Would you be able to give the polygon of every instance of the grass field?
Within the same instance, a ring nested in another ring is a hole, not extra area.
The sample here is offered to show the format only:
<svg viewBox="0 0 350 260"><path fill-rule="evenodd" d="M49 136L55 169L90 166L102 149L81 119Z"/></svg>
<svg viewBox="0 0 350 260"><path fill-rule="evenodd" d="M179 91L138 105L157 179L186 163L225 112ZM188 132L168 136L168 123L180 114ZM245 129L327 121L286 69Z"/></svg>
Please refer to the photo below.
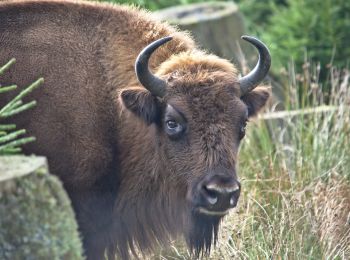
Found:
<svg viewBox="0 0 350 260"><path fill-rule="evenodd" d="M330 232L329 237L320 239L320 232L321 220L326 221L336 213L336 205L322 216L317 219L315 211L323 202L324 206L336 197L347 199L348 205L346 214L350 214L350 195L333 193L333 197L321 198L322 194L316 191L322 186L326 189L333 188L350 179L350 93L348 80L350 72L330 69L330 83L332 91L328 97L322 94L321 85L317 83L317 67L306 66L303 75L295 75L292 71L286 84L288 97L284 106L291 110L310 108L316 108L324 105L326 101L333 109L327 112L304 114L272 120L259 120L251 130L241 150L240 163L240 174L245 180L243 184L245 188L243 207L244 215L244 221L240 231L241 237L235 236L232 241L233 249L240 257L252 259L270 258L293 259L309 259L346 258L345 254L350 257L350 223L346 223L347 216L339 216L334 225L338 224L349 230L346 235L348 240L330 244L326 240L338 235Z"/></svg>

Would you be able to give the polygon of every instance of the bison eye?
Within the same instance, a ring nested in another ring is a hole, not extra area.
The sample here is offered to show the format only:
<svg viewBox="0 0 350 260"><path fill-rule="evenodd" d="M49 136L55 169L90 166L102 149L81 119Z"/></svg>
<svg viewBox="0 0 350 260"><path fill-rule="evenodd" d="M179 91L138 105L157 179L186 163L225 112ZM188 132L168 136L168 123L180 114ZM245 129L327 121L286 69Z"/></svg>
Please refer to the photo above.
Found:
<svg viewBox="0 0 350 260"><path fill-rule="evenodd" d="M172 120L170 120L166 122L168 129L172 129L171 130L175 129L179 127L179 125L176 121Z"/></svg>
<svg viewBox="0 0 350 260"><path fill-rule="evenodd" d="M167 134L171 137L177 137L183 132L184 128L184 126L174 120L168 120L167 122L166 120L166 125L165 130Z"/></svg>

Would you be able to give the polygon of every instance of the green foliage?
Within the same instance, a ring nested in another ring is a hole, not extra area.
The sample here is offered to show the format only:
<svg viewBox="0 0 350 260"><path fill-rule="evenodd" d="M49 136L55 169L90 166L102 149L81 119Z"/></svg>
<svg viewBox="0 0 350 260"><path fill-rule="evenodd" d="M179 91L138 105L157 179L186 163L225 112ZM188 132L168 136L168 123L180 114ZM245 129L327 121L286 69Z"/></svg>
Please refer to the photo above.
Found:
<svg viewBox="0 0 350 260"><path fill-rule="evenodd" d="M285 7L287 4L287 0L268 0L264 1L258 0L237 0L234 2L238 3L240 10L243 14L245 16L248 29L250 33L254 34L258 34L264 30L267 26L270 18L274 13L275 9L279 7Z"/></svg>
<svg viewBox="0 0 350 260"><path fill-rule="evenodd" d="M20 146L27 143L34 141L36 139L33 137L22 137L26 132L24 129L16 130L16 126L13 124L0 124L0 155L3 155L17 153L21 151ZM6 118L10 117L29 109L36 105L36 101L32 101L24 104L23 103L22 99L35 89L40 86L43 82L42 77L23 90L6 105L0 109L0 122ZM0 95L14 90L18 87L16 85L6 86L0 86ZM8 63L1 67L0 68L0 76L9 69L11 65L15 64L15 59L11 59Z"/></svg>
<svg viewBox="0 0 350 260"><path fill-rule="evenodd" d="M349 61L350 53L350 47L348 41L350 38L350 1L346 0L287 0L288 6L276 8L269 21L269 24L266 29L262 34L264 40L269 44L273 59L273 65L275 70L287 65L289 60L293 59L297 68L301 68L304 61L305 52L312 61L321 63L323 69L329 64L342 67L346 67ZM323 81L325 72L321 71Z"/></svg>
<svg viewBox="0 0 350 260"><path fill-rule="evenodd" d="M350 35L350 2L346 0L272 0L265 1L253 0L238 0L239 5L243 13L247 19L249 30L253 33L260 35L269 45L272 55L274 68L286 67L291 58L295 61L296 68L301 68L304 61L305 53L314 62L321 62L321 66L324 67L331 62L334 66L345 67L348 65L350 54L350 48L348 42Z"/></svg>

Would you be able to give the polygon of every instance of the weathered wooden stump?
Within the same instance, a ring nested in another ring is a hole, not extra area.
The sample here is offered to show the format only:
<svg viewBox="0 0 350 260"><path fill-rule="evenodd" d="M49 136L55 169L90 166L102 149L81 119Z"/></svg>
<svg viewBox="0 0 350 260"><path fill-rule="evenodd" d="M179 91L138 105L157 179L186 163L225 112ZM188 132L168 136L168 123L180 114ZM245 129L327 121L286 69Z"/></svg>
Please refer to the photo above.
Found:
<svg viewBox="0 0 350 260"><path fill-rule="evenodd" d="M157 19L170 22L170 24L177 25L180 29L190 31L196 41L200 46L221 57L231 60L238 64L242 61L240 45L246 57L251 57L255 52L251 46L240 39L240 38L245 32L243 18L239 11L238 6L232 2L206 2L208 3L191 4L191 5L171 7L155 12L154 15Z"/></svg>
<svg viewBox="0 0 350 260"><path fill-rule="evenodd" d="M42 157L5 156L7 157L0 157L0 259L83 259L82 252L82 248L77 229L75 218L69 199L60 182L55 176L48 174L46 159Z"/></svg>

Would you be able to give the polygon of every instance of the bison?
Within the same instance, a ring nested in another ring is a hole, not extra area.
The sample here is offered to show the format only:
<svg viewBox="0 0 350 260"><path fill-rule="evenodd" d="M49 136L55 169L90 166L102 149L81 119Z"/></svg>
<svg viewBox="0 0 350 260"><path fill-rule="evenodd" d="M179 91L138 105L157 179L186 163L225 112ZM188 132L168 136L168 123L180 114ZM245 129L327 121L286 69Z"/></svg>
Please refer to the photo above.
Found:
<svg viewBox="0 0 350 260"><path fill-rule="evenodd" d="M255 68L248 75L240 77L235 66L226 60L202 51L187 34L155 20L146 12L136 8L108 4L59 0L16 0L0 2L0 63L4 63L14 56L18 61L1 80L3 84L17 83L22 88L40 76L45 77L45 85L30 96L38 101L37 108L12 118L19 128L26 128L29 134L37 137L37 142L25 146L25 154L45 155L48 159L51 172L60 178L71 199L82 236L85 253L88 259L102 259L105 254L111 259L116 255L124 259L151 251L160 244L165 245L174 237L184 237L190 250L196 255L209 252L211 246L216 240L220 221L230 209L236 206L241 189L236 170L239 145L245 134L247 120L261 109L269 97L269 89L257 86L267 74L270 66L270 56L267 47L257 39L249 36L242 38L256 47L259 53L259 60ZM0 108L13 97L1 95Z"/></svg>

